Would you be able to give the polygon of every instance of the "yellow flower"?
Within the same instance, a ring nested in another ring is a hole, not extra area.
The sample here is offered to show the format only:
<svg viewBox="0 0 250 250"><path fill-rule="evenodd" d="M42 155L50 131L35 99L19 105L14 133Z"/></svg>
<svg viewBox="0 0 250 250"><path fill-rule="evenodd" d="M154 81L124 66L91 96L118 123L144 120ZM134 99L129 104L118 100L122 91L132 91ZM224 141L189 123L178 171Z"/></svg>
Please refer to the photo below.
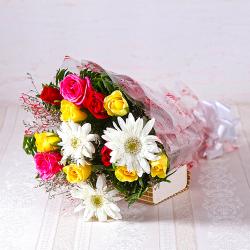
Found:
<svg viewBox="0 0 250 250"><path fill-rule="evenodd" d="M164 178L166 177L166 173L168 166L168 159L166 155L167 154L162 153L160 156L160 159L155 161L150 161L151 169L151 176L153 177L158 176L160 178Z"/></svg>
<svg viewBox="0 0 250 250"><path fill-rule="evenodd" d="M71 183L77 183L82 181L86 181L88 177L89 177L91 173L91 169L92 169L90 165L83 165L85 166L75 164L71 164L64 167L63 166L63 170L66 174L66 179Z"/></svg>
<svg viewBox="0 0 250 250"><path fill-rule="evenodd" d="M68 121L70 120L74 122L80 122L86 119L87 118L87 114L85 112L81 111L79 107L72 103L66 100L62 100L61 102L61 106L60 111L61 111L61 115L60 119L63 121Z"/></svg>
<svg viewBox="0 0 250 250"><path fill-rule="evenodd" d="M37 149L38 152L45 152L54 151L58 149L57 143L61 142L60 141L60 139L55 133L49 132L44 132L40 133L35 133L34 135L36 142L35 142Z"/></svg>
<svg viewBox="0 0 250 250"><path fill-rule="evenodd" d="M112 92L109 96L105 97L104 102L104 107L109 115L112 116L122 116L126 115L129 111L129 107L127 102L120 91L116 90L117 91Z"/></svg>
<svg viewBox="0 0 250 250"><path fill-rule="evenodd" d="M123 166L120 166L115 169L115 175L118 180L122 182L129 181L127 182L132 182L137 180L138 178L138 176L135 171L129 171L128 172L127 167Z"/></svg>

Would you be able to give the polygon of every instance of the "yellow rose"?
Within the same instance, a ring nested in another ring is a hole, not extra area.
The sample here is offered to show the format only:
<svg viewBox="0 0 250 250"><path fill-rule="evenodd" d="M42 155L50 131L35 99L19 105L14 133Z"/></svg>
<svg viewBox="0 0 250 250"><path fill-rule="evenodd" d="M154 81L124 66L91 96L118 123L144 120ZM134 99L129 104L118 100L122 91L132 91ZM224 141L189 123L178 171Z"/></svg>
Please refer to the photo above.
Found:
<svg viewBox="0 0 250 250"><path fill-rule="evenodd" d="M166 173L168 166L168 159L166 155L166 154L161 153L163 154L160 155L160 159L155 161L150 161L151 169L151 176L153 177L158 176L160 178L164 178L166 177Z"/></svg>
<svg viewBox="0 0 250 250"><path fill-rule="evenodd" d="M117 91L112 92L109 96L105 97L104 102L104 107L108 114L108 115L113 116L122 116L126 115L129 111L129 107L127 102L120 91L116 90Z"/></svg>
<svg viewBox="0 0 250 250"><path fill-rule="evenodd" d="M79 107L72 103L66 100L62 100L61 102L61 106L60 111L61 111L61 115L60 119L63 121L68 121L70 120L74 122L80 122L86 119L87 118L87 114L85 112L81 111Z"/></svg>
<svg viewBox="0 0 250 250"><path fill-rule="evenodd" d="M120 166L115 169L115 174L116 178L120 181L123 182L127 181L128 182L132 182L138 180L138 176L136 172L134 171L129 171L128 172L127 167L123 166Z"/></svg>
<svg viewBox="0 0 250 250"><path fill-rule="evenodd" d="M60 139L55 133L49 132L44 132L40 133L35 133L34 135L36 142L35 142L37 149L38 152L45 152L54 151L58 149L57 143L61 142L60 141Z"/></svg>
<svg viewBox="0 0 250 250"><path fill-rule="evenodd" d="M66 179L71 183L77 183L82 181L86 181L88 177L89 177L91 173L91 169L92 169L90 165L83 165L85 166L75 164L71 164L64 167L63 168L64 173L66 173Z"/></svg>

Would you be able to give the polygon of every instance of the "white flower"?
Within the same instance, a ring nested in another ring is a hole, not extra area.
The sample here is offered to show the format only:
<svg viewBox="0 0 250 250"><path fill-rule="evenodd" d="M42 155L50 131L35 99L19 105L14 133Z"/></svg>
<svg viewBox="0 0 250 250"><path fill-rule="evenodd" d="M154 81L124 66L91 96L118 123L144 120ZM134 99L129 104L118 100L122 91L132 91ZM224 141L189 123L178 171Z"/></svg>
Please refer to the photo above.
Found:
<svg viewBox="0 0 250 250"><path fill-rule="evenodd" d="M91 130L91 124L87 123L83 124L83 127L78 124L73 122L74 121L70 121L68 122L62 122L60 128L57 132L62 141L57 144L63 147L62 148L62 163L65 164L67 159L69 158L69 157L79 165L84 165L86 162L86 158L92 158L92 154L95 153L95 148L92 142L97 140L98 136L98 135L94 134L90 134Z"/></svg>
<svg viewBox="0 0 250 250"><path fill-rule="evenodd" d="M144 172L150 174L150 166L148 160L158 160L160 156L156 155L160 152L160 150L157 145L156 141L159 141L158 137L154 135L149 135L154 125L155 120L153 119L149 120L143 127L143 119L139 117L136 121L130 112L125 122L121 117L118 117L118 123L120 127L114 122L113 123L114 128L107 128L104 132L103 139L107 141L105 145L112 150L110 162L116 164L120 166L126 166L129 172L135 170L140 178Z"/></svg>
<svg viewBox="0 0 250 250"><path fill-rule="evenodd" d="M116 190L112 190L108 191L106 184L106 181L104 175L99 175L96 184L96 189L94 189L89 185L85 182L86 183L79 183L71 192L71 196L78 199L82 200L80 204L76 207L74 211L77 212L84 210L84 213L83 217L85 221L88 221L95 216L99 221L107 221L109 217L117 220L122 218L120 212L119 207L113 202L120 200L121 198L117 196L119 192Z"/></svg>

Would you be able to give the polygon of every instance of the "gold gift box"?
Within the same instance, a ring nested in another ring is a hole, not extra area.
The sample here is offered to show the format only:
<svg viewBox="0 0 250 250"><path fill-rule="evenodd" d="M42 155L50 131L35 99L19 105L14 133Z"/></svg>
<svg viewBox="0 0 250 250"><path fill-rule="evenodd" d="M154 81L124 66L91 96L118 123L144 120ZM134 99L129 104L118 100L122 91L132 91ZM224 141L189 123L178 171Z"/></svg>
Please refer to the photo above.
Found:
<svg viewBox="0 0 250 250"><path fill-rule="evenodd" d="M154 205L171 198L183 192L189 188L190 180L190 173L186 165L174 169L169 173L174 173L168 178L171 182L162 182L158 185L155 187L150 187L143 195L138 201L144 203Z"/></svg>

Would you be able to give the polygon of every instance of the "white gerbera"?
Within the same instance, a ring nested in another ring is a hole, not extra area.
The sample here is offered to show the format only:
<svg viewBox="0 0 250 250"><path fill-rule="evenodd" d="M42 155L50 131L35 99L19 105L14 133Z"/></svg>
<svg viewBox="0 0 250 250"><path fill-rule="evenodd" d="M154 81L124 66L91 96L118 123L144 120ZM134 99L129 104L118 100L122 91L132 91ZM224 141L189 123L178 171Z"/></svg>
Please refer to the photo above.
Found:
<svg viewBox="0 0 250 250"><path fill-rule="evenodd" d="M125 122L121 117L118 117L118 123L120 127L114 122L113 123L114 128L107 128L104 132L103 139L107 141L105 145L112 150L110 162L116 164L120 166L126 166L129 172L135 170L140 178L144 172L150 174L150 169L149 160L158 160L160 156L156 155L161 151L157 145L156 141L160 141L158 137L154 135L149 135L154 125L155 120L153 119L149 120L143 127L143 119L139 117L136 121L134 117L130 112Z"/></svg>
<svg viewBox="0 0 250 250"><path fill-rule="evenodd" d="M98 135L94 134L90 134L91 130L91 124L87 123L86 123L81 126L79 124L72 122L74 121L70 121L68 122L62 122L60 128L57 132L62 141L57 144L63 147L62 148L62 163L65 164L67 159L69 158L69 157L79 165L84 165L86 162L86 158L92 158L93 153L95 153L95 148L92 142L97 140L98 136Z"/></svg>
<svg viewBox="0 0 250 250"><path fill-rule="evenodd" d="M104 175L99 175L96 184L96 189L94 189L89 185L86 182L80 183L71 191L71 195L73 198L82 199L81 203L76 207L74 211L77 212L84 210L84 214L83 217L85 221L88 221L95 216L99 221L107 221L109 217L116 220L123 218L121 216L119 207L113 202L115 202L121 199L121 198L117 196L120 193L116 190L112 190L108 191L106 184L106 180Z"/></svg>

